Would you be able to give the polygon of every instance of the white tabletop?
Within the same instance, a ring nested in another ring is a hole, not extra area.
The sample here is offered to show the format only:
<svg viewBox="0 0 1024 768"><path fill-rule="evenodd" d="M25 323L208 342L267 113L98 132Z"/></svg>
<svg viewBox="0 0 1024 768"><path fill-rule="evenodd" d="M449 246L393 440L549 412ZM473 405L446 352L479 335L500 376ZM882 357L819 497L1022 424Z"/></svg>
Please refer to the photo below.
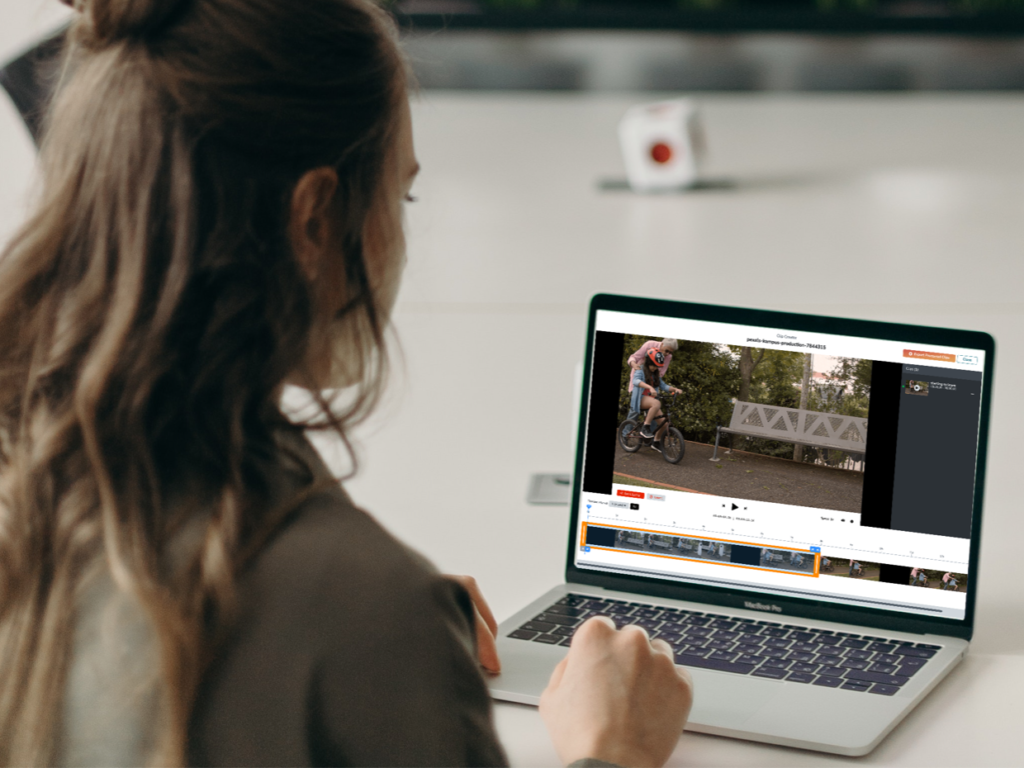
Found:
<svg viewBox="0 0 1024 768"><path fill-rule="evenodd" d="M614 128L627 105L646 96L490 95L426 92L414 106L417 152L425 170L414 191L421 200L409 209L410 262L395 321L404 349L406 374L379 420L362 432L364 463L350 490L396 533L424 551L446 570L476 574L501 619L563 578L568 508L528 506L524 498L530 472L570 470L575 397L573 371L582 354L586 303L593 292L606 291L985 330L997 338L997 366L976 638L967 659L865 762L874 764L997 765L1020 763L1013 740L1013 691L1024 685L1024 610L1016 592L1017 544L1024 536L1015 488L1017 435L1024 423L1016 408L1013 382L1021 380L1024 225L1024 98L1014 96L702 97L712 155L707 175L737 181L736 190L656 197L599 191L598 180L623 177ZM819 764L840 758L687 733L672 759L672 765ZM551 765L558 762L534 709L501 703L495 707L498 727L514 765Z"/></svg>
<svg viewBox="0 0 1024 768"><path fill-rule="evenodd" d="M424 171L414 190L421 200L409 208L410 262L394 320L405 360L380 413L359 431L360 472L348 485L353 496L403 539L427 554L444 570L477 575L500 620L563 579L568 508L528 506L524 498L530 472L570 470L576 393L572 376L582 354L587 300L602 291L986 330L998 340L997 365L976 637L967 660L863 763L942 766L1020 764L1013 713L1024 680L1024 610L1016 580L1024 525L1016 484L1020 417L1015 383L1024 381L1021 285L1024 274L1024 98L1016 96L702 96L711 154L708 176L736 181L736 189L656 197L598 190L599 179L623 177L614 128L627 105L653 96L465 95L425 92L413 106L417 148ZM767 765L820 764L841 759L698 734L684 734L671 765ZM20 218L32 164L31 145L4 98L0 102L0 239L6 239ZM499 703L495 709L498 729L514 765L552 765L558 763L536 709Z"/></svg>

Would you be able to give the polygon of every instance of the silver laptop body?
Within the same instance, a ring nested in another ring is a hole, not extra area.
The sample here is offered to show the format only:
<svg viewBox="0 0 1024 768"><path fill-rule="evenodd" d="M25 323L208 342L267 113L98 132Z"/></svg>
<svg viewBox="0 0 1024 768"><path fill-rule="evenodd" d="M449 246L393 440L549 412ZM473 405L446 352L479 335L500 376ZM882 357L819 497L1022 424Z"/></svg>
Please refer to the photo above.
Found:
<svg viewBox="0 0 1024 768"><path fill-rule="evenodd" d="M635 623L669 642L694 679L695 701L687 729L850 756L870 752L965 655L973 626L994 341L981 333L598 294L591 302L565 581L499 625L498 647L504 671L489 682L494 699L537 705L555 664L568 652L572 631L592 614L608 615L619 625ZM679 343L663 373L666 383L684 391L662 407L670 423L655 418L661 451L642 432L644 412L626 390L635 373L627 358L665 338ZM728 396L744 379L748 401ZM669 430L682 431L682 451Z"/></svg>

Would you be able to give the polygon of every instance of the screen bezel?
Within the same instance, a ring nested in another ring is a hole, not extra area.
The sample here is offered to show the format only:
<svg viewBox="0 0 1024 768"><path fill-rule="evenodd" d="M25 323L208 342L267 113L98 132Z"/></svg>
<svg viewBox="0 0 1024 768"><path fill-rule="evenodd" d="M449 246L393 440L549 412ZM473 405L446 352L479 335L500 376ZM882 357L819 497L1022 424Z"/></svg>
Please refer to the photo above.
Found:
<svg viewBox="0 0 1024 768"><path fill-rule="evenodd" d="M979 551L995 346L993 336L983 332L803 314L607 294L597 294L590 303L571 507L565 581L657 597L693 601L725 607L744 608L744 601L769 601L782 610L774 615L810 618L907 632L939 634L971 639L980 570ZM827 601L793 598L750 590L683 583L649 577L610 573L576 567L574 563L586 441L597 311L603 310L818 333L852 336L902 342L983 350L985 354L970 545L970 582L964 619L935 618L875 608L841 605Z"/></svg>

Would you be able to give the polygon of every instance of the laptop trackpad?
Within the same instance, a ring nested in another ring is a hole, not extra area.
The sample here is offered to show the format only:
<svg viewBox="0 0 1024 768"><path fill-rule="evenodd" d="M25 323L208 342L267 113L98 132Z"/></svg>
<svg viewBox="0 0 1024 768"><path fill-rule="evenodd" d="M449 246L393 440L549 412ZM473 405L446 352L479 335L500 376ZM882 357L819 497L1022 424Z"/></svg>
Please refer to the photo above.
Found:
<svg viewBox="0 0 1024 768"><path fill-rule="evenodd" d="M733 675L697 669L690 669L694 685L694 705L689 719L691 723L716 727L735 728L740 726L780 693L782 687L774 681L762 681L746 676Z"/></svg>

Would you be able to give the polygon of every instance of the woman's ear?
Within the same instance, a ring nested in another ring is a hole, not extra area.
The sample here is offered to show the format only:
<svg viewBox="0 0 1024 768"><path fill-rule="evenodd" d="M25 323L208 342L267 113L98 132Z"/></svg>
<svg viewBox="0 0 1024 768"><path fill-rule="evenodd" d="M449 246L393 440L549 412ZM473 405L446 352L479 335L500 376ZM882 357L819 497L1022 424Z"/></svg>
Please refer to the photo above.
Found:
<svg viewBox="0 0 1024 768"><path fill-rule="evenodd" d="M336 223L333 203L338 186L338 176L334 168L324 166L307 171L296 184L291 197L288 233L294 255L307 279L312 282L322 273L325 260L338 257L335 248Z"/></svg>

